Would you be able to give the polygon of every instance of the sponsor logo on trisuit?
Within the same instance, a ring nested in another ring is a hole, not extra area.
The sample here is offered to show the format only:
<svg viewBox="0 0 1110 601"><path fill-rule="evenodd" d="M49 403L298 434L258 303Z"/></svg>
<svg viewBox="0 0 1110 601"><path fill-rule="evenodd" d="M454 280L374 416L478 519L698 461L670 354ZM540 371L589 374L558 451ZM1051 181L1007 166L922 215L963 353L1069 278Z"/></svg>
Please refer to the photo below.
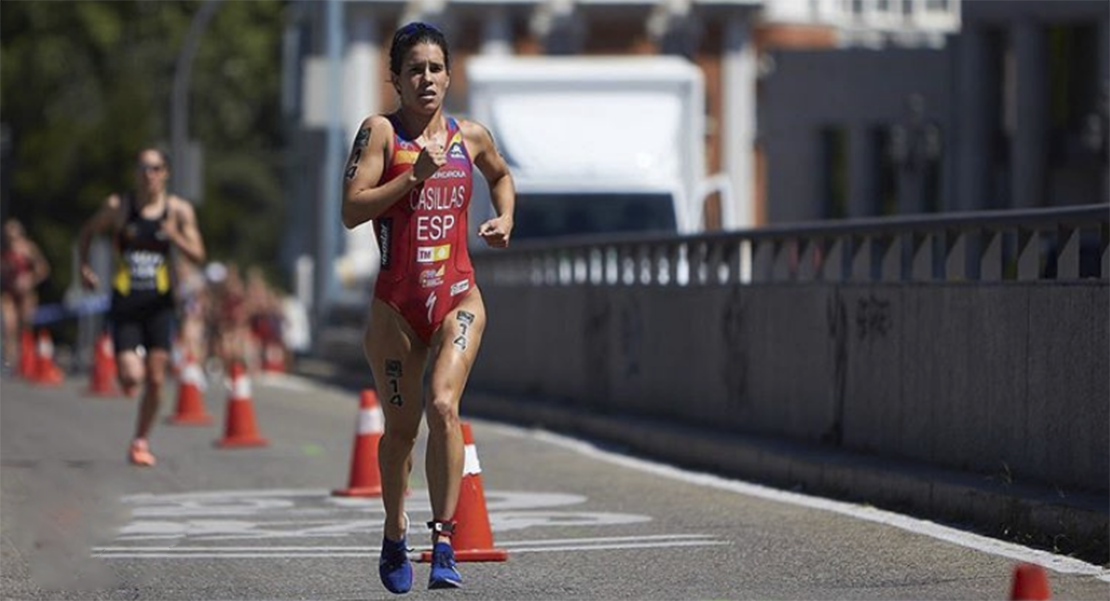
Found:
<svg viewBox="0 0 1110 601"><path fill-rule="evenodd" d="M464 178L468 175L465 172L457 168L452 168L450 169L442 169L438 170L432 175L430 179Z"/></svg>
<svg viewBox="0 0 1110 601"><path fill-rule="evenodd" d="M378 241L381 259L381 269L389 269L391 264L391 236L392 218L378 219L379 232L378 235Z"/></svg>
<svg viewBox="0 0 1110 601"><path fill-rule="evenodd" d="M445 265L439 267L439 269L429 269L423 270L420 274L420 283L422 288L428 288L441 285L444 281L445 269Z"/></svg>
<svg viewBox="0 0 1110 601"><path fill-rule="evenodd" d="M416 263L433 263L446 260L450 258L451 250L451 244L427 247L417 247L417 254Z"/></svg>

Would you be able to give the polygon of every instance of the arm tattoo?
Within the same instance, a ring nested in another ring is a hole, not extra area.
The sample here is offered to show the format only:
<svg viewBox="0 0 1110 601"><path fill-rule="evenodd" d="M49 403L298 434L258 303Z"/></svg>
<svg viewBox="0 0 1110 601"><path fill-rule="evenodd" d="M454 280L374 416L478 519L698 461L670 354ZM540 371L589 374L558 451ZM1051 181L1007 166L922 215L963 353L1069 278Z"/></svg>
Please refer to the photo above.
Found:
<svg viewBox="0 0 1110 601"><path fill-rule="evenodd" d="M346 172L346 179L353 179L358 169L358 163L361 157L362 151L367 147L370 137L370 129L365 127L360 129L353 144Z"/></svg>
<svg viewBox="0 0 1110 601"><path fill-rule="evenodd" d="M365 148L368 144L370 137L370 129L366 127L360 129L358 133L354 142L354 148L358 149Z"/></svg>

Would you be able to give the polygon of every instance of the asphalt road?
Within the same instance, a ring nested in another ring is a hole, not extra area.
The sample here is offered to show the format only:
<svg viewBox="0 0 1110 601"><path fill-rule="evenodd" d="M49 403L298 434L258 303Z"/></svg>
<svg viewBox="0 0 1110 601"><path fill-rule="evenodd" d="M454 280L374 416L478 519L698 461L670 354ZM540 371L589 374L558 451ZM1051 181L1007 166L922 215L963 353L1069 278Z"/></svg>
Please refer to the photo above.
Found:
<svg viewBox="0 0 1110 601"><path fill-rule="evenodd" d="M127 465L125 455L137 401L84 397L85 380L72 379L60 388L40 388L7 378L0 380L0 591L5 599L393 599L378 583L376 568L381 516L380 500L336 498L329 491L346 485L358 411L356 391L284 375L254 380L251 395L261 434L271 440L267 447L230 450L213 447L222 432L227 388L210 382L206 402L217 423L206 427L158 425L151 440L160 465L146 469ZM510 552L507 563L461 563L465 589L426 592L427 565L417 564L413 598L542 599L1008 599L1014 567L1022 560L1046 564L1054 599L1110 599L1110 573L1103 568L885 512L668 468L574 439L476 419L472 422L495 545ZM420 440L409 505L415 525L429 518ZM173 412L176 384L172 382L162 415ZM409 541L418 548L428 545L424 531L414 531Z"/></svg>

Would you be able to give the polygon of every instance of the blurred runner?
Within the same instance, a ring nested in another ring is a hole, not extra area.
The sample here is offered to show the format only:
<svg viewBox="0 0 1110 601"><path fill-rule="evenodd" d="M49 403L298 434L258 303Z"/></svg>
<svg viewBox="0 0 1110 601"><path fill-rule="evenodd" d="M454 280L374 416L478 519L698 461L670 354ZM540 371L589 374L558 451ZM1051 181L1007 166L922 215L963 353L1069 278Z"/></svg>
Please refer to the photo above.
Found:
<svg viewBox="0 0 1110 601"><path fill-rule="evenodd" d="M247 273L246 293L253 355L262 371L284 371L286 353L283 340L283 310L280 298L266 280L262 270L257 267L251 267Z"/></svg>
<svg viewBox="0 0 1110 601"><path fill-rule="evenodd" d="M245 365L250 366L249 316L246 291L239 268L235 263L228 263L219 289L220 295L216 301L216 346L224 371L228 370L233 361L242 361Z"/></svg>
<svg viewBox="0 0 1110 601"><path fill-rule="evenodd" d="M181 354L190 353L193 361L201 366L206 362L208 345L205 318L208 302L207 280L199 266L188 261L177 261L177 297L180 315L179 341ZM183 362L185 356L174 358Z"/></svg>
<svg viewBox="0 0 1110 601"><path fill-rule="evenodd" d="M37 245L27 237L23 226L18 220L10 219L4 223L0 238L0 302L3 322L3 362L5 374L14 365L18 364L20 348L19 342L21 333L25 328L31 328L38 305L37 287L49 276L50 266Z"/></svg>
<svg viewBox="0 0 1110 601"><path fill-rule="evenodd" d="M113 235L118 255L117 270L112 282L112 300L109 315L117 358L121 387L128 396L145 383L134 436L129 449L129 459L134 465L153 466L156 461L149 448L148 437L157 415L172 343L175 315L173 255L175 251L196 264L204 260L205 250L192 205L187 201L166 191L170 169L168 156L159 149L147 148L138 153L135 168L136 191L110 195L101 208L82 227L79 238L80 277L87 289L99 287L99 279L89 264L89 247L93 235L104 233Z"/></svg>

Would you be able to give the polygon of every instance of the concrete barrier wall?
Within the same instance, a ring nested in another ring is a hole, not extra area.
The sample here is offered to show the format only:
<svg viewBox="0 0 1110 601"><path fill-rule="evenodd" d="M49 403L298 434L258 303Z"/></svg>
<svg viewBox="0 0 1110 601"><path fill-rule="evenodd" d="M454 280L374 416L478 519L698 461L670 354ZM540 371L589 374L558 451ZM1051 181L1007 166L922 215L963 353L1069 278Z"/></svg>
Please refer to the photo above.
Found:
<svg viewBox="0 0 1110 601"><path fill-rule="evenodd" d="M1106 281L966 284L814 283L683 287L574 285L533 287L482 282L489 318L482 349L472 377L474 387L561 403L593 413L640 416L733 432L771 435L998 476L1026 482L1106 492L1110 478L1108 424L1110 420L1110 298Z"/></svg>

